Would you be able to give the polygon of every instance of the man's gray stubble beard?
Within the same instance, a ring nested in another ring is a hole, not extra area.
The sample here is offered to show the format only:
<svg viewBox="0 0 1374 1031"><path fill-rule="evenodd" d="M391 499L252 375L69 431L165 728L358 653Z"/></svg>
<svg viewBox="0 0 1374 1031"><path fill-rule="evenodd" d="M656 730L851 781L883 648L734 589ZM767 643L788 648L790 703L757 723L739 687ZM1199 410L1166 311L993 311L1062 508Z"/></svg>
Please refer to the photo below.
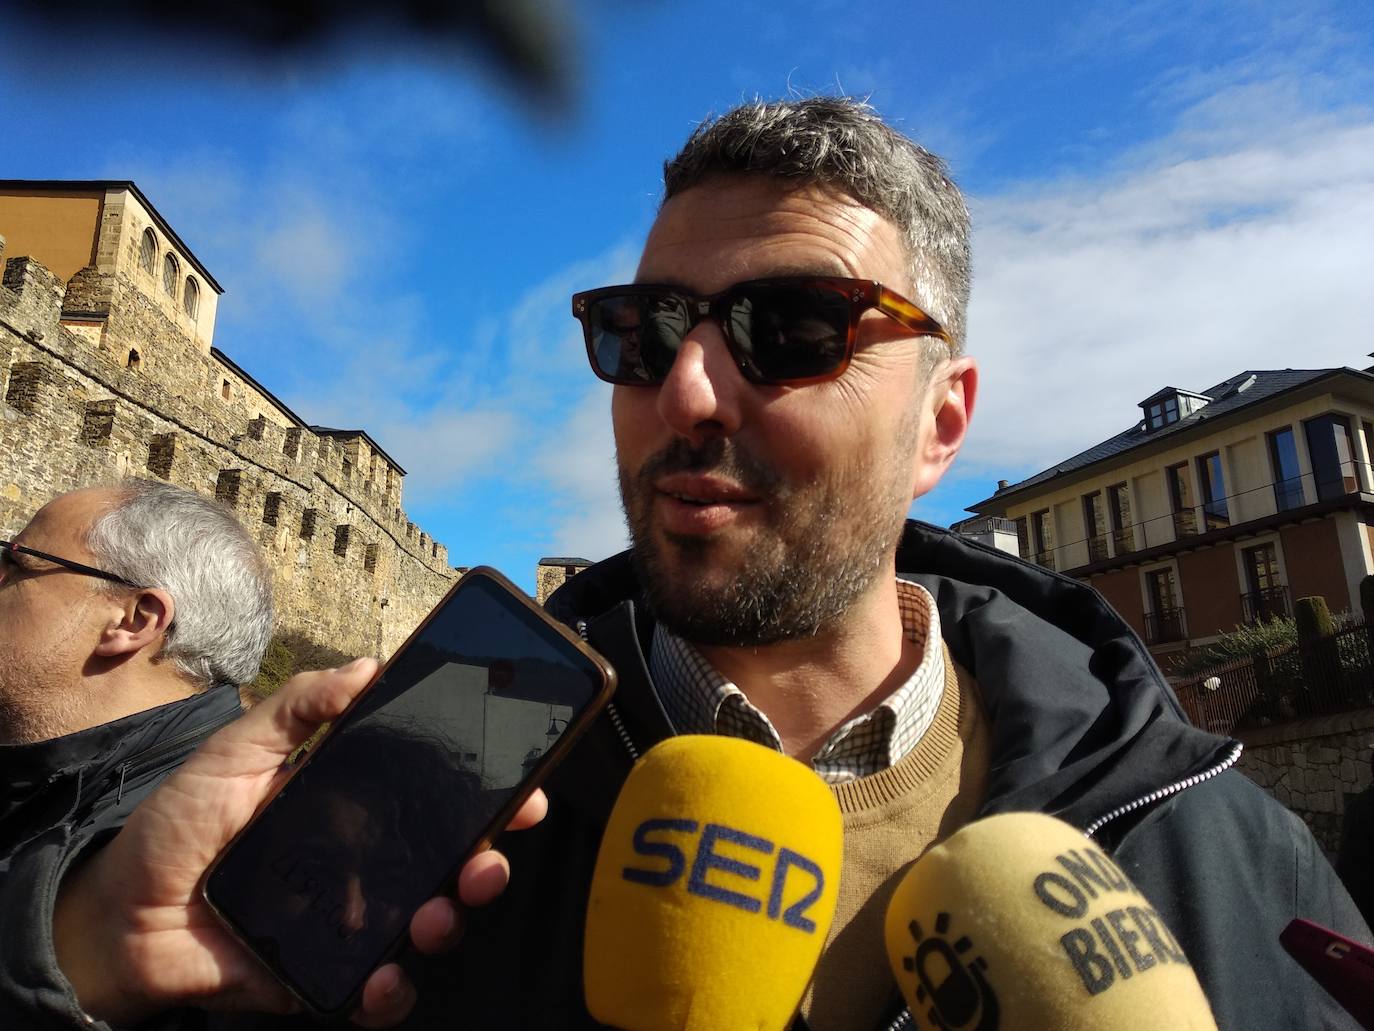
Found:
<svg viewBox="0 0 1374 1031"><path fill-rule="evenodd" d="M635 475L619 469L621 498L632 540L632 556L652 612L670 632L696 644L747 647L813 637L842 616L870 588L896 549L906 514L893 478L878 475L870 462L852 464L843 480L818 486L820 493L797 498L808 489L792 490L783 485L779 476L745 453L730 440L717 439L696 450L680 439L649 459ZM677 550L679 574L676 578L649 525L656 477L680 469L726 473L763 499L769 515L771 549L754 551L722 586L711 588L692 578L694 568L706 571L714 544L708 539L676 536L666 545Z"/></svg>

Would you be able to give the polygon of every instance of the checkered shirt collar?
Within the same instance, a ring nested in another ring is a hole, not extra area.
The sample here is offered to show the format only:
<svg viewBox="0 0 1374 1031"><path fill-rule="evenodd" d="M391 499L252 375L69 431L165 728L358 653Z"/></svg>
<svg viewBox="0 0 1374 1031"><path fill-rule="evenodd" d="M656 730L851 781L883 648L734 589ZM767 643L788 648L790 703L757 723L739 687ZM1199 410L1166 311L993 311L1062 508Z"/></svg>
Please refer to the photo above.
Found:
<svg viewBox="0 0 1374 1031"><path fill-rule="evenodd" d="M900 617L907 639L923 648L922 660L909 678L874 709L843 724L831 734L812 761L813 768L829 783L842 783L882 771L906 756L919 742L933 720L943 692L945 673L938 612L930 592L916 584L897 580ZM667 631L660 623L655 628L650 657L652 679L674 726L680 733L715 733L743 738L782 751L781 738L765 714L750 702L741 690L717 671L691 644Z"/></svg>

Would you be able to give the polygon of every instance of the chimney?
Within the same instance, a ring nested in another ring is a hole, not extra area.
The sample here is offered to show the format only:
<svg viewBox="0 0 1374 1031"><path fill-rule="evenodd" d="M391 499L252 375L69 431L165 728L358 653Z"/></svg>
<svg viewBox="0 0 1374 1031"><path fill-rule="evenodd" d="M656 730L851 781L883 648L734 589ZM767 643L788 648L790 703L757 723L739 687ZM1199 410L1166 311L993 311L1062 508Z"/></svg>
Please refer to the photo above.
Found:
<svg viewBox="0 0 1374 1031"><path fill-rule="evenodd" d="M1000 492L1006 489L1010 486L1009 481L1005 479L1000 479L997 483L997 491Z"/></svg>

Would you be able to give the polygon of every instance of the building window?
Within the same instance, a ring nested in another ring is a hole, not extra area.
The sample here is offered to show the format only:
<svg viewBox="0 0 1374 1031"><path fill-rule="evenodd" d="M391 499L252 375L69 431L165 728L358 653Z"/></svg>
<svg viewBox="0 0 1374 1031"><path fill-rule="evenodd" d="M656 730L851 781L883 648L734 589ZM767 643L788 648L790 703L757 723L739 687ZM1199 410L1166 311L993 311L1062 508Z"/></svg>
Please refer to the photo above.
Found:
<svg viewBox="0 0 1374 1031"><path fill-rule="evenodd" d="M164 291L170 297L175 298L177 294L177 289L180 278L179 273L179 268L176 258L169 252L164 258L162 275Z"/></svg>
<svg viewBox="0 0 1374 1031"><path fill-rule="evenodd" d="M1128 553L1135 549L1129 490L1126 482L1111 486L1107 490L1114 548L1117 555Z"/></svg>
<svg viewBox="0 0 1374 1031"><path fill-rule="evenodd" d="M1338 498L1358 490L1349 422L1344 416L1329 414L1304 423L1318 499L1323 500Z"/></svg>
<svg viewBox="0 0 1374 1031"><path fill-rule="evenodd" d="M1175 536L1179 538L1195 535L1197 531L1193 494L1187 463L1180 463L1166 468L1165 473L1169 491Z"/></svg>
<svg viewBox="0 0 1374 1031"><path fill-rule="evenodd" d="M197 317L198 309L199 289L194 278L187 276L183 291L183 307L187 315L193 320Z"/></svg>
<svg viewBox="0 0 1374 1031"><path fill-rule="evenodd" d="M1371 467L1369 459L1374 455L1374 426L1368 420L1362 420L1361 426L1364 437L1366 461L1365 462L1366 484L1374 484L1374 467Z"/></svg>
<svg viewBox="0 0 1374 1031"><path fill-rule="evenodd" d="M262 520L264 524L274 527L278 525L281 507L281 494L277 492L271 492L266 495Z"/></svg>
<svg viewBox="0 0 1374 1031"><path fill-rule="evenodd" d="M342 557L346 557L350 541L351 527L346 524L340 524L336 526L333 553L337 556Z"/></svg>
<svg viewBox="0 0 1374 1031"><path fill-rule="evenodd" d="M1054 545L1051 515L1050 510L1043 510L1031 515L1032 540L1034 551L1034 561L1041 566L1054 569L1053 554Z"/></svg>
<svg viewBox="0 0 1374 1031"><path fill-rule="evenodd" d="M137 349L131 349L126 358L126 368L135 371L139 370L141 363L141 356Z"/></svg>
<svg viewBox="0 0 1374 1031"><path fill-rule="evenodd" d="M227 379L222 379L221 390L221 397L225 400L230 400L232 397L232 389L231 382Z"/></svg>
<svg viewBox="0 0 1374 1031"><path fill-rule="evenodd" d="M154 275L157 252L157 244L156 239L151 229L145 229L142 235L140 246L139 263L140 269L149 274Z"/></svg>
<svg viewBox="0 0 1374 1031"><path fill-rule="evenodd" d="M365 546L364 559L364 566L365 572L372 573L376 570L379 549L379 545L375 543L370 543Z"/></svg>
<svg viewBox="0 0 1374 1031"><path fill-rule="evenodd" d="M1205 530L1221 529L1230 525L1230 521L1224 477L1220 453L1214 452L1197 459L1197 470L1202 498Z"/></svg>
<svg viewBox="0 0 1374 1031"><path fill-rule="evenodd" d="M1172 566L1146 572L1145 581L1148 607L1145 614L1147 643L1158 644L1183 640L1187 636L1182 606L1178 604L1175 575Z"/></svg>
<svg viewBox="0 0 1374 1031"><path fill-rule="evenodd" d="M1032 554L1029 537L1029 529L1027 517L1023 516L1015 520L1018 544L1018 552L1021 558L1029 560Z"/></svg>
<svg viewBox="0 0 1374 1031"><path fill-rule="evenodd" d="M1245 620L1250 623L1263 622L1289 615L1287 590L1280 579L1275 543L1270 542L1242 550L1241 556L1247 594L1242 595L1242 604Z"/></svg>
<svg viewBox="0 0 1374 1031"><path fill-rule="evenodd" d="M1154 430L1178 421L1179 417L1178 397L1174 395L1152 403L1147 407L1148 429Z"/></svg>
<svg viewBox="0 0 1374 1031"><path fill-rule="evenodd" d="M1302 481L1294 433L1291 427L1285 427L1267 434L1273 479L1273 486L1277 509L1281 512L1301 507L1304 503Z"/></svg>
<svg viewBox="0 0 1374 1031"><path fill-rule="evenodd" d="M1097 562L1107 559L1106 525L1101 492L1093 492L1082 497L1084 522L1087 538L1089 562Z"/></svg>
<svg viewBox="0 0 1374 1031"><path fill-rule="evenodd" d="M308 508L303 511L300 526L300 535L303 540L311 540L315 533L317 517L317 510L312 508Z"/></svg>

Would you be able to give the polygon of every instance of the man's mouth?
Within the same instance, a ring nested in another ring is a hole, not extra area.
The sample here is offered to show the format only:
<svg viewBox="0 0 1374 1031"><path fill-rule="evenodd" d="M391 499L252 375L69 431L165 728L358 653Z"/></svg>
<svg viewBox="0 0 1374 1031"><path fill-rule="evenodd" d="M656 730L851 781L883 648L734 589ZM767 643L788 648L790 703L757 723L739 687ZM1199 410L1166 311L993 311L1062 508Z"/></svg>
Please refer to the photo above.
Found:
<svg viewBox="0 0 1374 1031"><path fill-rule="evenodd" d="M736 483L698 475L677 474L661 478L655 485L656 490L662 494L687 504L700 506L749 504L759 500L756 495Z"/></svg>
<svg viewBox="0 0 1374 1031"><path fill-rule="evenodd" d="M692 535L709 534L723 529L759 503L759 496L732 481L699 474L673 474L657 480L653 486L662 503L659 512L662 527L670 533Z"/></svg>

